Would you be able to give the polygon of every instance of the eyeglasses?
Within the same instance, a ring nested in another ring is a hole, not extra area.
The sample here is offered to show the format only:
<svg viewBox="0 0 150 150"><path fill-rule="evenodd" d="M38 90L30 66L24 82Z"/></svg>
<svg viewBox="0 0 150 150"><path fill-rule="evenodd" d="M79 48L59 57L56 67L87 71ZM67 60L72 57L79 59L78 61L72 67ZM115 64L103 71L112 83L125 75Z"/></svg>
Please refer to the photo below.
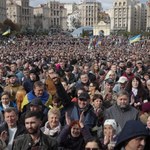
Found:
<svg viewBox="0 0 150 150"><path fill-rule="evenodd" d="M85 150L99 150L99 148L85 148Z"/></svg>

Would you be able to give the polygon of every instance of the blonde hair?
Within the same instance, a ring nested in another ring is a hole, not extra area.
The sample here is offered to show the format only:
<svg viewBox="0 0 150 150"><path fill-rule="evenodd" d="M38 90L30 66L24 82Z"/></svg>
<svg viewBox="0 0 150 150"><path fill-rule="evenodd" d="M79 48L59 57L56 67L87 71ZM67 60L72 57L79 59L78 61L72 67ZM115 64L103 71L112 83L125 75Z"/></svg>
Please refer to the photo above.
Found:
<svg viewBox="0 0 150 150"><path fill-rule="evenodd" d="M48 113L48 117L52 115L53 114L57 115L60 119L60 113L59 109L53 108L49 110Z"/></svg>
<svg viewBox="0 0 150 150"><path fill-rule="evenodd" d="M105 80L106 80L111 77L109 76L112 74L114 74L116 80L116 73L114 71L110 70L106 75Z"/></svg>

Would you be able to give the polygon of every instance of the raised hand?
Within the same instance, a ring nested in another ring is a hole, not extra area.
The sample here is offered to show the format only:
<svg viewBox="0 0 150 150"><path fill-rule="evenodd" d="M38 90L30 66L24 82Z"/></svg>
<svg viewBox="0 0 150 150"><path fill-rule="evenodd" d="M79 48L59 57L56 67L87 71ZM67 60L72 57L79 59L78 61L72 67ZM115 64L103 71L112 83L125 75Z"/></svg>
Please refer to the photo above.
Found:
<svg viewBox="0 0 150 150"><path fill-rule="evenodd" d="M71 122L71 121L70 117L67 111L65 114L66 124L70 126Z"/></svg>
<svg viewBox="0 0 150 150"><path fill-rule="evenodd" d="M80 115L79 123L81 128L85 127L84 126L84 111L82 111L82 113Z"/></svg>

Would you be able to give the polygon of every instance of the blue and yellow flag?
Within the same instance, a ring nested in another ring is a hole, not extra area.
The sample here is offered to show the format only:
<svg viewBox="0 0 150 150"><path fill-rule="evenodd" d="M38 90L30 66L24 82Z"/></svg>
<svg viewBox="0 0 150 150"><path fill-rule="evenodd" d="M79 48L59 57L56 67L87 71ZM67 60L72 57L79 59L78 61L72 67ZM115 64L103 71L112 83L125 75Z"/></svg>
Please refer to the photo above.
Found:
<svg viewBox="0 0 150 150"><path fill-rule="evenodd" d="M10 32L10 29L9 29L2 34L4 36L10 34L11 30Z"/></svg>
<svg viewBox="0 0 150 150"><path fill-rule="evenodd" d="M141 34L137 35L129 39L130 44L140 41L141 35L139 35Z"/></svg>

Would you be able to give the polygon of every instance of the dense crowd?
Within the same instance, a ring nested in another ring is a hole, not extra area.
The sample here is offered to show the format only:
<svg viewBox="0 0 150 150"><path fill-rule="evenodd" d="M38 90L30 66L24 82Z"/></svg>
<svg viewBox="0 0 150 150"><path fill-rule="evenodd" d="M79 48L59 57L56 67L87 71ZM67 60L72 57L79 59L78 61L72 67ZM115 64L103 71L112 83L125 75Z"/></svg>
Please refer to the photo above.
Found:
<svg viewBox="0 0 150 150"><path fill-rule="evenodd" d="M1 39L0 46L0 94L1 98L0 103L0 150L92 150L150 150L150 41L143 38L140 42L130 44L127 38L120 36L94 37L91 43L89 38L74 38L70 36L61 34L50 36L30 36L20 35L9 38ZM100 38L101 42L97 43Z"/></svg>

